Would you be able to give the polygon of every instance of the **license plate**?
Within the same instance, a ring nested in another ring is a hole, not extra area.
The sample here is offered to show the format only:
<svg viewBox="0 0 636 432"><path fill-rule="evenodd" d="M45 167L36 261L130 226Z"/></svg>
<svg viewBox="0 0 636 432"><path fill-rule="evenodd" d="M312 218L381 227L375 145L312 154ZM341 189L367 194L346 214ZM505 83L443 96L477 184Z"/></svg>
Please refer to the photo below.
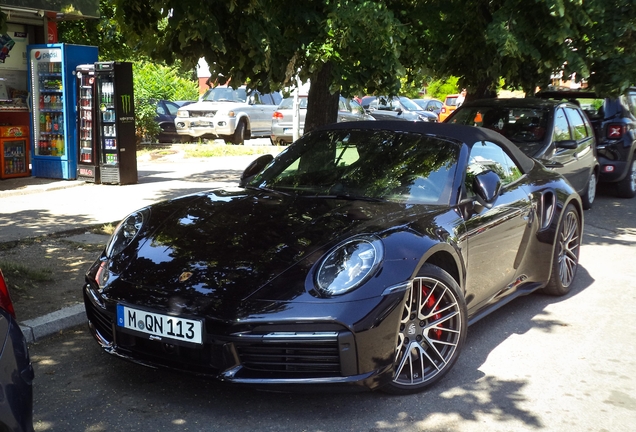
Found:
<svg viewBox="0 0 636 432"><path fill-rule="evenodd" d="M147 334L151 340L160 340L167 339L199 344L202 344L202 322L197 320L193 320L139 310L122 305L117 305L117 325L123 328Z"/></svg>
<svg viewBox="0 0 636 432"><path fill-rule="evenodd" d="M192 122L192 127L207 127L211 125L209 122L194 122L193 124Z"/></svg>
<svg viewBox="0 0 636 432"><path fill-rule="evenodd" d="M290 134L289 135L293 134L293 129L289 128L284 128L283 131L284 134L286 135Z"/></svg>

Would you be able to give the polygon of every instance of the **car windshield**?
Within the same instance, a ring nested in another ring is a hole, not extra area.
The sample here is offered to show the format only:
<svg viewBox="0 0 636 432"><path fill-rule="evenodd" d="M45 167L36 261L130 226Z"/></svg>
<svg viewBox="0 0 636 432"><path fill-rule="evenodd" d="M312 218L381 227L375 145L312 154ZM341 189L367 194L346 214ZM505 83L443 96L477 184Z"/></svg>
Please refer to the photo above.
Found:
<svg viewBox="0 0 636 432"><path fill-rule="evenodd" d="M527 156L533 156L544 144L550 112L548 109L527 107L493 107L463 106L456 111L450 119L449 123L468 125L487 128L500 133L516 144Z"/></svg>
<svg viewBox="0 0 636 432"><path fill-rule="evenodd" d="M233 89L230 87L217 87L207 91L202 98L203 101L222 102L238 102L245 103L247 99L246 89L244 88Z"/></svg>
<svg viewBox="0 0 636 432"><path fill-rule="evenodd" d="M399 99L402 104L407 110L412 111L418 111L422 110L422 108L410 99L406 97L401 96Z"/></svg>
<svg viewBox="0 0 636 432"><path fill-rule="evenodd" d="M385 200L394 202L420 204L448 204L460 148L458 143L441 138L412 133L378 130L355 130L318 131L305 135L294 144L285 150L267 166L265 170L248 183L248 187L271 189L306 197L329 197L347 199Z"/></svg>
<svg viewBox="0 0 636 432"><path fill-rule="evenodd" d="M280 104L277 109L293 109L293 102L294 98L292 97L288 97L290 98L285 98ZM307 107L307 97L299 97L299 108L302 109L306 109Z"/></svg>

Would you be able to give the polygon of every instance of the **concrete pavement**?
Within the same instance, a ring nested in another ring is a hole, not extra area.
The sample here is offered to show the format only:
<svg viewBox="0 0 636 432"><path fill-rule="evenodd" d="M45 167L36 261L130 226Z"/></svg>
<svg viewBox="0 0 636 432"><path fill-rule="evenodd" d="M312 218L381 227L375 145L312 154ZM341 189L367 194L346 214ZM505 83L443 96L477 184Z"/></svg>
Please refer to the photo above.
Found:
<svg viewBox="0 0 636 432"><path fill-rule="evenodd" d="M31 177L0 180L0 243L77 230L81 233L70 239L79 242L85 241L95 243L95 238L88 238L86 234L81 234L82 230L92 226L111 223L115 224L136 209L165 199L206 190L216 187L236 184L243 169L258 156L234 156L214 158L186 159L180 153L152 160L149 156L138 161L138 183L131 185L98 185L75 180L46 179ZM79 304L47 315L19 323L29 343L86 321L83 305ZM109 237L102 236L101 242L105 243ZM279 150L275 147L271 147L274 154Z"/></svg>

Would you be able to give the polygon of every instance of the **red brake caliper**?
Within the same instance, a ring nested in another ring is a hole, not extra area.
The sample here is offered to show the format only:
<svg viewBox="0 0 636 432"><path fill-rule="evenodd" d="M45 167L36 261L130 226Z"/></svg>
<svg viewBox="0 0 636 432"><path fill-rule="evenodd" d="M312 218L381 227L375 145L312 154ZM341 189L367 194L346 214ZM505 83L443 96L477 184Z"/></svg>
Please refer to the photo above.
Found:
<svg viewBox="0 0 636 432"><path fill-rule="evenodd" d="M431 295L428 299L425 306L429 309L435 307L435 311L439 308L435 306L437 300L434 295ZM432 332L439 341L442 336L442 329L436 329ZM423 285L422 288L422 295L426 298L431 289ZM433 320L436 321L442 317L441 313L436 313L438 314L433 315Z"/></svg>

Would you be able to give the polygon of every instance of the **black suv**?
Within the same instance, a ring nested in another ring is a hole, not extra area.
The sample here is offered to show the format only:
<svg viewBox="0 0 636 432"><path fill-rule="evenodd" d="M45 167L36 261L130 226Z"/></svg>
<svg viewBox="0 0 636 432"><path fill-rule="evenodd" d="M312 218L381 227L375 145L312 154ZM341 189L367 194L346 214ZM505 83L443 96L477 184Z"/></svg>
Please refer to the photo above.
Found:
<svg viewBox="0 0 636 432"><path fill-rule="evenodd" d="M510 140L525 154L536 159L548 168L564 176L581 196L584 209L591 208L595 198L597 181L599 177L600 167L595 154L595 134L589 120L578 105L566 102L533 98L504 98L500 99L484 99L465 102L452 113L444 122L452 124L470 125L494 130Z"/></svg>
<svg viewBox="0 0 636 432"><path fill-rule="evenodd" d="M599 181L616 183L617 194L621 197L632 199L636 194L636 87L628 89L620 98L598 98L593 92L572 90L553 90L536 93L536 97L563 100L567 100L578 103L586 113L594 127L597 140L597 155L601 168Z"/></svg>

